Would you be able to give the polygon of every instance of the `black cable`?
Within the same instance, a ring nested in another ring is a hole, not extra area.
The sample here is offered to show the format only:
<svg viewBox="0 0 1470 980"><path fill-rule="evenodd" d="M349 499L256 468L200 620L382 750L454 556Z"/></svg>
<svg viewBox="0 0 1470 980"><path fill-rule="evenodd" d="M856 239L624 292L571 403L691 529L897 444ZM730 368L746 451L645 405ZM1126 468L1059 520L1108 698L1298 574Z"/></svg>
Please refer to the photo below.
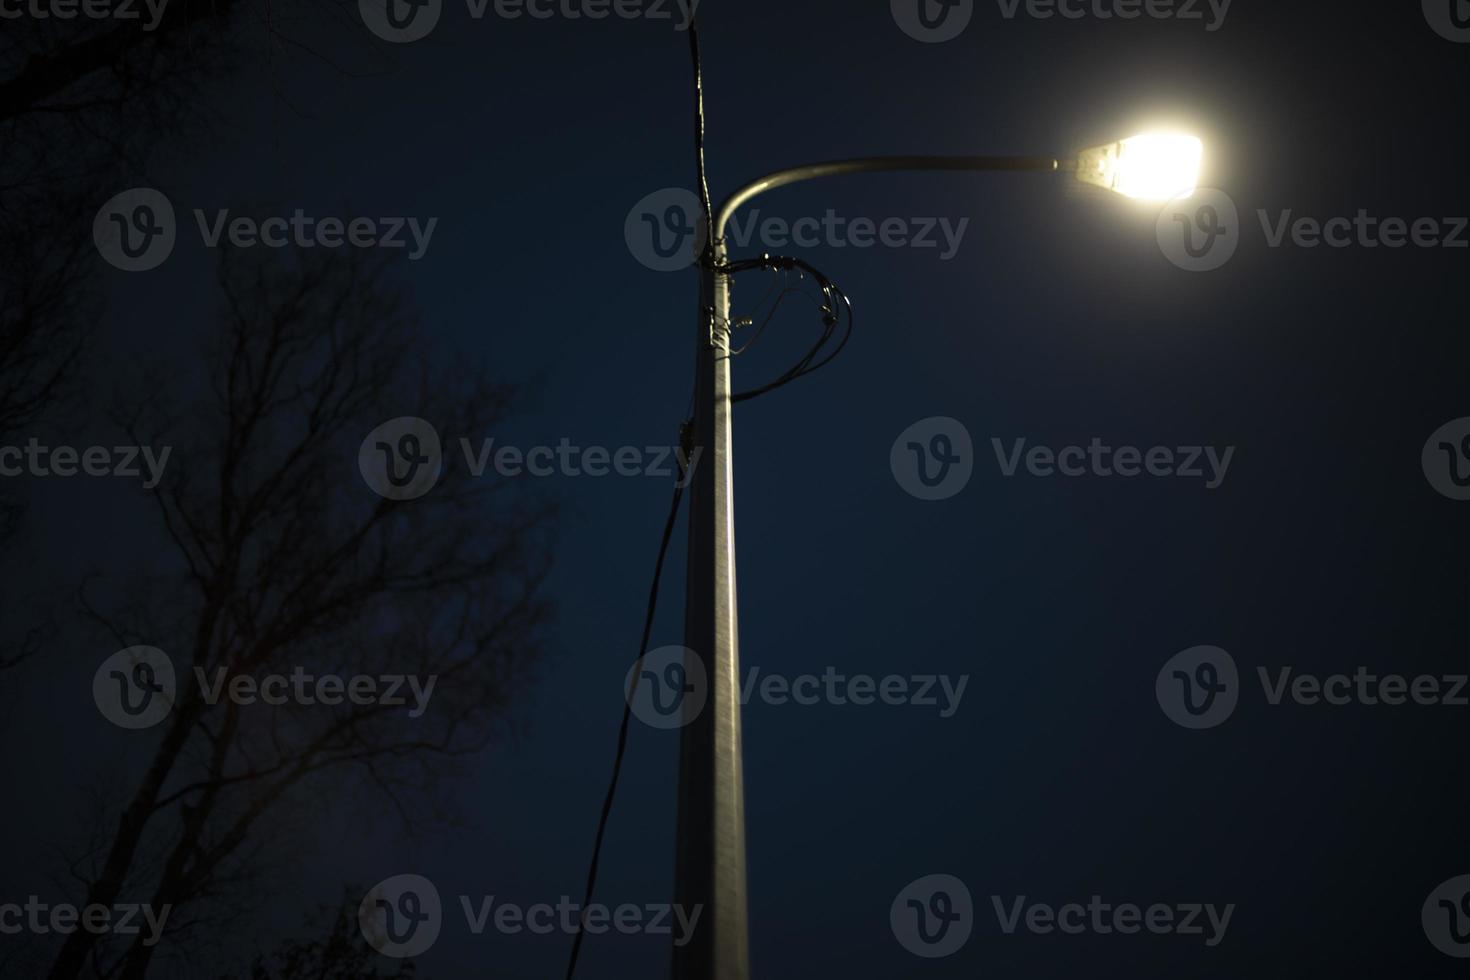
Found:
<svg viewBox="0 0 1470 980"><path fill-rule="evenodd" d="M696 179L704 213L705 226L707 235L713 227L713 207L707 179L704 145L705 135L705 123L703 97L702 64L697 24L697 18L691 20L689 31L693 69L695 97L695 127ZM706 248L710 247L707 239Z"/></svg>
<svg viewBox="0 0 1470 980"><path fill-rule="evenodd" d="M816 304L816 300L795 286L788 286L779 293L766 316L748 339L739 347L730 349L729 354L731 358L744 354L763 336L765 330L778 312L786 297L794 295L801 296ZM742 320L736 327L744 327L750 325L749 321Z"/></svg>
<svg viewBox="0 0 1470 980"><path fill-rule="evenodd" d="M582 907L579 916L579 927L574 936L565 980L572 980L577 962L586 924L586 916L594 893L601 851L615 796L628 738L632 709L632 693L630 689L625 702L611 777L598 824ZM660 580L666 556L676 522L688 473L681 463L680 477L675 487L670 510L663 532L648 600L640 651L631 676L636 686L642 673L642 667L648 648L655 617Z"/></svg>
<svg viewBox="0 0 1470 980"><path fill-rule="evenodd" d="M814 372L832 361L845 347L852 335L854 319L851 301L841 289L819 270L799 258L764 255L758 258L747 259L727 264L718 271L731 275L756 269L769 269L784 272L794 269L812 277L822 293L823 302L820 307L823 323L822 334L802 358L771 382L731 396L731 402L746 401L776 389ZM838 327L845 323L845 329L835 348L819 360L819 356L832 341ZM753 338L739 350L745 351L758 338Z"/></svg>
<svg viewBox="0 0 1470 980"><path fill-rule="evenodd" d="M632 691L628 690L625 702L611 777L600 816L580 916L580 926L574 937L565 980L573 980L586 924L586 916L594 893L601 852L625 755L632 712ZM635 686L641 676L655 618L659 586L665 560L689 473L681 462L679 479L675 485L669 514L664 527L650 590L642 639L632 675ZM695 136L696 174L707 233L713 223L713 209L705 170L704 137L705 133L701 60L697 24L692 19L689 30L695 89ZM687 422L681 430L681 442L687 461L692 445L692 422ZM705 254L713 254L707 238Z"/></svg>

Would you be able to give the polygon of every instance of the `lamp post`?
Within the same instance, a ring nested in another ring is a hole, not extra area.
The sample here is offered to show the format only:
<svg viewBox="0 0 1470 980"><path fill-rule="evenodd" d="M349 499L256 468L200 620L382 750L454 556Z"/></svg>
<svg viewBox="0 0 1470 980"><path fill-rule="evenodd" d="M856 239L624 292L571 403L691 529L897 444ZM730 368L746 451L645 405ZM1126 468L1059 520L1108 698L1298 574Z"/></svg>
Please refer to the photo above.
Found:
<svg viewBox="0 0 1470 980"><path fill-rule="evenodd" d="M724 228L737 209L761 193L798 182L851 173L899 171L967 171L1073 172L1083 181L1145 199L1166 200L1190 192L1195 185L1201 145L1190 137L1168 135L1137 137L1084 151L1077 158L990 156L913 156L863 158L806 165L769 174L738 189L717 209L701 271L701 307L696 349L696 379L692 440L701 453L689 487L690 500L685 632L687 654L698 658L709 688L701 711L696 700L687 699L681 743L675 901L685 909L702 908L700 924L684 946L674 948L675 980L749 980L749 967L734 520L731 373L730 368L731 280Z"/></svg>

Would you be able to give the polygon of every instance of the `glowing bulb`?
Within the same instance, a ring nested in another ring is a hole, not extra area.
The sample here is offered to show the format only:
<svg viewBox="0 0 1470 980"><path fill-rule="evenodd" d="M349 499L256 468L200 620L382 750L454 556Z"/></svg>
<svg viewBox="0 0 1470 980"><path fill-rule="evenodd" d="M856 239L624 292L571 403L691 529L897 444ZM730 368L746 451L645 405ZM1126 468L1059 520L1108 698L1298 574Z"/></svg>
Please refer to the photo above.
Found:
<svg viewBox="0 0 1470 980"><path fill-rule="evenodd" d="M1203 152L1202 142L1192 136L1172 133L1149 133L1085 150L1079 155L1077 175L1080 180L1116 191L1129 197L1146 200L1161 201L1187 196L1196 189Z"/></svg>

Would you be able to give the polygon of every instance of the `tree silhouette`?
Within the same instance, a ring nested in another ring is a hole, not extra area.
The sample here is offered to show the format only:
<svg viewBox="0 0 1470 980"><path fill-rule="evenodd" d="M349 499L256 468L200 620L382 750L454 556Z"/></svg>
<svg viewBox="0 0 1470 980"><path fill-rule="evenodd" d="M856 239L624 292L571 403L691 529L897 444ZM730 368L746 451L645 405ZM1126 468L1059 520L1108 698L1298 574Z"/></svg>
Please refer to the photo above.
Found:
<svg viewBox="0 0 1470 980"><path fill-rule="evenodd" d="M362 889L345 888L342 908L334 910L321 910L328 920L325 935L316 939L289 939L269 954L258 956L253 963L248 980L415 980L418 975L413 961L398 961L392 973L378 973L378 967L384 959L363 939L356 923L356 901L353 894L361 895ZM224 980L238 980L232 976Z"/></svg>
<svg viewBox="0 0 1470 980"><path fill-rule="evenodd" d="M199 120L196 82L223 61L228 35L217 29L234 6L234 0L171 0L155 30L145 30L139 21L9 17L0 33L0 293L0 446L34 433L38 426L60 427L76 415L81 373L102 310L97 274L100 264L91 242L91 220L100 204L122 188L109 187L121 171L139 172L162 134L176 138ZM0 672L34 656L55 632L48 613L34 611L9 588L0 615ZM22 493L0 486L0 547L11 564L26 561L15 552L27 507ZM24 572L7 568L7 579L24 577Z"/></svg>
<svg viewBox="0 0 1470 980"><path fill-rule="evenodd" d="M367 258L360 250L275 253L262 249L221 255L219 326L207 348L208 382L189 392L187 378L157 381L149 398L118 419L135 444L174 447L167 479L154 491L160 529L178 572L149 587L147 598L105 610L88 600L87 611L119 647L145 643L167 651L177 670L178 692L148 764L84 872L87 904L146 899L156 908L170 905L169 933L185 935L247 876L269 836L270 818L306 801L339 798L344 784L366 787L410 826L424 818L440 779L456 760L482 749L505 728L505 708L536 662L548 605L541 599L550 511L510 482L475 478L455 455L445 452L439 484L419 499L399 502L376 495L358 471L358 445L375 426L397 416L420 416L448 435L489 433L508 411L512 392L462 364L435 361L387 261ZM210 680L305 672L343 677L406 674L438 680L422 717L383 703L270 705L208 700L195 668ZM58 980L83 974L142 978L159 949L138 938L125 948L79 929L64 940L49 973Z"/></svg>

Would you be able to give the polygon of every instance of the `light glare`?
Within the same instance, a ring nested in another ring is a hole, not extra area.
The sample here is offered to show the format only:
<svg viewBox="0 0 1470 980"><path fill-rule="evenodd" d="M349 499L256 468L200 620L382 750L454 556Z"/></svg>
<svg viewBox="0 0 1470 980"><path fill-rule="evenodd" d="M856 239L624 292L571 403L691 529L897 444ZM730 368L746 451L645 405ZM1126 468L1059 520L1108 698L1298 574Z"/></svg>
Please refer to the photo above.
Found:
<svg viewBox="0 0 1470 980"><path fill-rule="evenodd" d="M1151 133L1139 135L1084 151L1080 156L1077 176L1085 182L1109 188L1129 197L1144 200L1161 201L1190 196L1197 185L1203 153L1202 143L1193 136L1171 133Z"/></svg>

